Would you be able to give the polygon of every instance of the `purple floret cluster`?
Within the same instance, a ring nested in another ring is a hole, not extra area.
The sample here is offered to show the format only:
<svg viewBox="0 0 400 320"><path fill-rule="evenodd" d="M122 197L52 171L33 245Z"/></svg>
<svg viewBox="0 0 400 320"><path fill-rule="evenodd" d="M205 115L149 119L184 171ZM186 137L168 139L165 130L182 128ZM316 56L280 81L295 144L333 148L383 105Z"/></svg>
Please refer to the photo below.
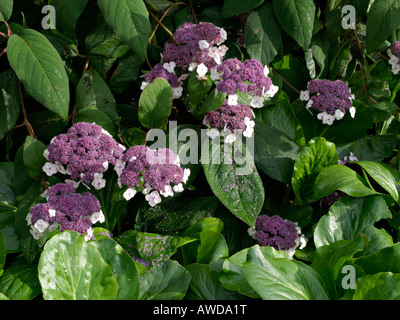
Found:
<svg viewBox="0 0 400 320"><path fill-rule="evenodd" d="M105 181L102 177L104 172L108 169L109 164L115 165L118 159L122 158L125 147L115 141L110 134L98 125L84 122L79 122L70 128L67 133L56 136L44 152L44 156L48 161L43 167L44 172L49 176L59 173L69 176L72 180L68 182L76 184L80 182L87 184L91 184L97 189L102 189L105 185Z"/></svg>
<svg viewBox="0 0 400 320"><path fill-rule="evenodd" d="M174 38L175 42L172 42L167 45L163 53L163 62L176 62L176 66L182 69L191 71L200 66L204 66L209 70L220 64L228 48L224 45L220 45L226 40L227 35L225 30L207 22L201 22L198 24L194 24L187 22L179 27L174 34Z"/></svg>
<svg viewBox="0 0 400 320"><path fill-rule="evenodd" d="M212 129L206 133L212 137L219 135L219 130L227 130L231 133L233 133L237 130L241 131L245 137L251 137L253 133L255 124L253 120L254 114L251 108L247 105L239 103L235 105L229 105L226 99L222 106L218 109L214 111L208 112L204 118L203 124Z"/></svg>
<svg viewBox="0 0 400 320"><path fill-rule="evenodd" d="M334 120L339 120L343 118L347 111L349 111L352 118L355 116L356 108L352 106L352 101L354 97L349 88L343 81L339 80L334 81L323 79L314 79L308 83L306 91L301 91L300 95L300 99L304 101L308 101L306 107L308 111L311 108L319 111L317 118L325 124L331 125Z"/></svg>
<svg viewBox="0 0 400 320"><path fill-rule="evenodd" d="M134 146L127 150L122 159L117 164L117 173L119 176L119 182L120 186L124 185L128 188L124 193L124 198L128 200L135 196L138 191L141 191L150 205L154 206L161 202L161 195L165 197L174 196L174 192L179 192L183 191L183 183L186 183L190 173L190 169L181 169L179 161L179 157L173 153L170 149L162 148L155 150L149 148L141 145L139 146Z"/></svg>
<svg viewBox="0 0 400 320"><path fill-rule="evenodd" d="M67 231L65 230L76 231L85 236L85 240L91 239L93 235L93 225L98 222L104 222L105 218L98 200L95 196L88 192L79 194L75 192L75 188L72 185L59 183L55 185L47 190L44 195L47 199L47 203L40 203L32 207L26 218L27 224L31 226L30 232L36 240L45 236L50 232L54 230Z"/></svg>
<svg viewBox="0 0 400 320"><path fill-rule="evenodd" d="M288 254L293 255L296 248L302 249L306 243L305 237L301 233L301 229L294 222L284 219L277 215L270 216L262 215L257 218L255 225L255 229L251 233L261 246L270 246L277 250L282 250L287 252Z"/></svg>

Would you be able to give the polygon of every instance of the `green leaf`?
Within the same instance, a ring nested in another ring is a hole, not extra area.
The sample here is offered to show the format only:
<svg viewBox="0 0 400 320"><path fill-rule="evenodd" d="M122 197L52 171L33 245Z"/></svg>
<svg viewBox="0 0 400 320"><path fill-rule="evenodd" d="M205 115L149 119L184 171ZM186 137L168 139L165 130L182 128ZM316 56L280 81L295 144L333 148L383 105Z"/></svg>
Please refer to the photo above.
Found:
<svg viewBox="0 0 400 320"><path fill-rule="evenodd" d="M76 37L75 29L77 20L84 10L89 0L50 0L47 4L54 6L56 13L56 20L57 30L63 32L74 40Z"/></svg>
<svg viewBox="0 0 400 320"><path fill-rule="evenodd" d="M357 280L355 292L353 296L353 300L400 300L400 274L393 274L389 272L383 272L370 275L366 275Z"/></svg>
<svg viewBox="0 0 400 320"><path fill-rule="evenodd" d="M18 80L16 76L11 69L0 74L0 140L14 127L18 119L20 111L20 104L18 84Z"/></svg>
<svg viewBox="0 0 400 320"><path fill-rule="evenodd" d="M46 146L40 141L30 137L31 136L27 136L24 144L23 151L23 160L27 171L30 177L36 180L40 180L43 173L42 168L46 162L46 160L43 155L43 153L46 148Z"/></svg>
<svg viewBox="0 0 400 320"><path fill-rule="evenodd" d="M328 292L332 300L336 300L345 294L342 285L342 280L343 276L342 272L342 268L348 261L352 259L355 253L363 249L364 245L361 237L358 237L354 240L341 240L327 246L322 246L317 249L313 255L313 260L311 266L313 268L319 273Z"/></svg>
<svg viewBox="0 0 400 320"><path fill-rule="evenodd" d="M115 125L111 119L110 120L109 116L102 111L98 109L86 109L78 112L76 116L76 122L84 122L95 123L100 126L106 130L115 138L117 135Z"/></svg>
<svg viewBox="0 0 400 320"><path fill-rule="evenodd" d="M229 253L229 249L224 238L223 238L222 234L213 231L205 230L200 233L200 245L198 249L196 263L211 264L217 262L217 261L228 257Z"/></svg>
<svg viewBox="0 0 400 320"><path fill-rule="evenodd" d="M317 272L309 266L301 262L285 258L277 258L272 255L264 255L260 260L258 255L253 261L250 255L248 261L243 264L243 274L251 286L263 300L327 300L329 299L321 279Z"/></svg>
<svg viewBox="0 0 400 320"><path fill-rule="evenodd" d="M367 53L369 53L376 49L382 43L399 27L398 23L400 19L400 0L375 0L371 6L367 15L366 34L366 47Z"/></svg>
<svg viewBox="0 0 400 320"><path fill-rule="evenodd" d="M6 255L7 255L5 238L3 233L4 232L0 231L0 278L3 273L4 266L6 261Z"/></svg>
<svg viewBox="0 0 400 320"><path fill-rule="evenodd" d="M46 37L34 30L30 29L22 29L20 32L11 36L7 43L7 54L10 65L15 72L29 94L36 100L52 111L59 115L65 120L68 116L69 104L70 100L69 83L68 77L63 63L59 54Z"/></svg>
<svg viewBox="0 0 400 320"><path fill-rule="evenodd" d="M356 161L355 163L365 169L370 176L383 188L388 192L397 203L400 203L400 187L395 177L387 167L383 164L375 162L369 161Z"/></svg>
<svg viewBox="0 0 400 320"><path fill-rule="evenodd" d="M218 273L216 270L212 270L209 265L199 264L196 263L186 266L186 269L190 272L191 276L191 280L188 292L185 298L189 300L233 300L242 299L243 296L235 292L227 291L229 290L224 289L218 279Z"/></svg>
<svg viewBox="0 0 400 320"><path fill-rule="evenodd" d="M165 79L161 78L157 78L145 88L141 94L139 101L139 109L138 113L139 119L141 123L144 127L149 129L154 128L160 128L165 125L171 112L172 108L172 90L169 84Z"/></svg>
<svg viewBox="0 0 400 320"><path fill-rule="evenodd" d="M246 49L250 57L258 60L264 65L269 64L274 58L276 56L281 45L281 29L273 11L272 3L265 3L256 10L252 11L246 20L244 33Z"/></svg>
<svg viewBox="0 0 400 320"><path fill-rule="evenodd" d="M115 122L119 117L117 112L117 108L114 96L113 95L107 84L94 69L89 69L82 77L77 86L76 97L76 109L78 112L90 109L96 110L100 110L106 114L111 120Z"/></svg>
<svg viewBox="0 0 400 320"><path fill-rule="evenodd" d="M224 2L222 8L222 13L221 17L226 18L230 17L251 11L257 7L262 3L265 1L263 0L251 0L244 2L240 0L224 0Z"/></svg>
<svg viewBox="0 0 400 320"><path fill-rule="evenodd" d="M221 270L219 274L219 280L223 287L231 291L237 291L242 294L251 298L256 299L260 297L249 284L245 278L243 274L242 266L247 260L248 252L250 248L246 248L236 253L230 257L225 259Z"/></svg>
<svg viewBox="0 0 400 320"><path fill-rule="evenodd" d="M369 187L366 181L359 175L353 170L346 166L340 165L334 165L329 167L325 168L320 172L315 181L314 187L315 193L315 198L319 199L323 197L327 196L338 190L342 191L349 195L353 197L361 197L369 195L380 194Z"/></svg>
<svg viewBox="0 0 400 320"><path fill-rule="evenodd" d="M201 101L205 98L213 83L209 76L206 80L200 80L198 79L196 74L195 73L191 73L188 79L188 90L190 103L190 107L193 111L196 107L198 107Z"/></svg>
<svg viewBox="0 0 400 320"><path fill-rule="evenodd" d="M5 295L11 300L31 300L35 297L41 293L40 286L38 278L38 273L36 265L30 265L25 262L22 258L18 258L18 259L9 265L0 278L0 291Z"/></svg>
<svg viewBox="0 0 400 320"><path fill-rule="evenodd" d="M148 12L144 3L142 0L98 0L97 2L99 7L102 12L107 23L111 26L115 33L117 35L126 42L133 51L135 53L140 57L141 61L144 61L147 49L149 36L151 32L151 28L148 16Z"/></svg>
<svg viewBox="0 0 400 320"><path fill-rule="evenodd" d="M13 9L13 0L2 0L0 4L0 22L3 21L7 21L11 16Z"/></svg>
<svg viewBox="0 0 400 320"><path fill-rule="evenodd" d="M363 256L355 260L355 263L361 267L367 274L372 274L380 272L385 272L400 273L400 242L393 245L382 249L368 256Z"/></svg>
<svg viewBox="0 0 400 320"><path fill-rule="evenodd" d="M338 158L335 145L321 137L319 138L313 139L305 146L301 150L295 162L292 180L292 184L296 199L301 204L307 204L320 199L314 196L314 187L315 181L318 175L322 170L324 168L338 163Z"/></svg>
<svg viewBox="0 0 400 320"><path fill-rule="evenodd" d="M105 262L111 266L112 272L117 281L117 285L118 289L117 294L117 300L134 300L138 299L140 286L138 273L135 262L133 260L124 250L121 246L111 239L102 239L100 240L89 242L98 249Z"/></svg>
<svg viewBox="0 0 400 320"><path fill-rule="evenodd" d="M296 41L303 49L307 49L311 41L314 23L315 9L314 1L310 0L274 0L273 5L275 14L281 26L289 35L293 37Z"/></svg>
<svg viewBox="0 0 400 320"><path fill-rule="evenodd" d="M200 115L202 115L212 111L216 110L220 107L221 107L225 100L227 94L219 91L215 88L213 91L211 91L204 101L198 113Z"/></svg>
<svg viewBox="0 0 400 320"><path fill-rule="evenodd" d="M260 120L256 118L255 123L254 141L255 145L254 160L258 169L270 177L277 180L285 183L289 183L292 176L294 164L298 154L300 147L283 132L269 125L265 124Z"/></svg>
<svg viewBox="0 0 400 320"><path fill-rule="evenodd" d="M248 149L242 142L238 140L234 142L233 148L230 148L227 144L223 145L220 144L219 138L215 138L210 142L207 140L202 147L201 159L205 175L210 186L213 192L220 201L236 216L248 225L253 226L258 215L261 210L265 197L263 184L255 166L253 159Z"/></svg>
<svg viewBox="0 0 400 320"><path fill-rule="evenodd" d="M191 279L190 273L176 261L171 260L167 260L160 266L152 268L142 275L141 283L141 287L139 299L144 300L181 300L185 295L190 283Z"/></svg>
<svg viewBox="0 0 400 320"><path fill-rule="evenodd" d="M113 275L110 267L103 259L100 253L96 248L84 241L82 237L76 232L69 231L65 231L56 235L47 242L41 255L38 268L39 272L39 279L42 287L44 300L102 300L115 299L117 294L117 280Z"/></svg>
<svg viewBox="0 0 400 320"><path fill-rule="evenodd" d="M353 240L365 230L369 226L382 219L390 218L391 214L384 200L381 196L372 195L361 198L354 198L347 196L342 197L330 207L329 213L322 217L317 224L314 230L314 243L317 248L324 245L328 245L340 240Z"/></svg>

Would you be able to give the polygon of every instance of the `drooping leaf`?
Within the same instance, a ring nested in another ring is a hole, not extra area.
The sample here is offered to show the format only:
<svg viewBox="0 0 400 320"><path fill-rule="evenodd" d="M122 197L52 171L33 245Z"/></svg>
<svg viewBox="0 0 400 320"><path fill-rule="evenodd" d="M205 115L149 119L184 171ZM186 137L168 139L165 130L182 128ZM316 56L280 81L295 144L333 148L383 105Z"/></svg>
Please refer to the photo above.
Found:
<svg viewBox="0 0 400 320"><path fill-rule="evenodd" d="M0 4L0 22L3 21L7 21L11 16L13 9L13 0L2 0Z"/></svg>
<svg viewBox="0 0 400 320"><path fill-rule="evenodd" d="M34 30L30 29L24 29L11 36L7 43L7 56L10 64L27 91L33 98L55 113L66 119L68 115L70 97L68 77L63 63L61 57L45 36Z"/></svg>
<svg viewBox="0 0 400 320"><path fill-rule="evenodd" d="M46 148L46 146L40 141L30 137L31 136L27 136L24 144L23 159L26 169L30 177L36 180L40 180L43 172L42 167L46 163L46 159L44 158L43 153Z"/></svg>
<svg viewBox="0 0 400 320"><path fill-rule="evenodd" d="M17 121L20 111L20 104L18 88L18 80L16 76L12 71L13 70L9 70L0 74L0 140L13 128Z"/></svg>

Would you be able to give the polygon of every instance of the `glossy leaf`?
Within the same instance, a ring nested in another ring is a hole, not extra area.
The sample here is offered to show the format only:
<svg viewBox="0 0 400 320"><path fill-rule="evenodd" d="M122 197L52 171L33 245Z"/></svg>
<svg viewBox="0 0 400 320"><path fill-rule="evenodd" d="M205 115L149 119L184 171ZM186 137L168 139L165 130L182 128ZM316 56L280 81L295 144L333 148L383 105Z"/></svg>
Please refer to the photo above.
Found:
<svg viewBox="0 0 400 320"><path fill-rule="evenodd" d="M0 74L0 140L13 128L17 121L20 111L20 104L18 88L18 79L15 74L15 73L9 70Z"/></svg>

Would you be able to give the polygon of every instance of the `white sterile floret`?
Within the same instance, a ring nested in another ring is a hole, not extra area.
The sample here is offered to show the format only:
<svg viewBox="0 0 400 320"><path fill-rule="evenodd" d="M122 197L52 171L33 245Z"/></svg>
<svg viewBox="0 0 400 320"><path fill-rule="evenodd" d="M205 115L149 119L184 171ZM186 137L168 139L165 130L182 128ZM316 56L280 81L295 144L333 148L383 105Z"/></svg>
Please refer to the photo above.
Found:
<svg viewBox="0 0 400 320"><path fill-rule="evenodd" d="M332 125L333 121L335 120L335 116L333 115L331 115L325 112L324 112L317 114L317 118L320 120L322 120L322 123L325 124Z"/></svg>
<svg viewBox="0 0 400 320"><path fill-rule="evenodd" d="M263 74L267 77L268 76L270 72L268 66L266 65L263 70Z"/></svg>
<svg viewBox="0 0 400 320"><path fill-rule="evenodd" d="M151 193L145 196L145 199L148 201L149 205L153 207L160 203L162 200L158 192L156 191L152 191Z"/></svg>
<svg viewBox="0 0 400 320"><path fill-rule="evenodd" d="M234 95L229 95L228 98L228 105L236 106L238 102L238 95L236 94L232 94Z"/></svg>
<svg viewBox="0 0 400 320"><path fill-rule="evenodd" d="M247 117L245 117L244 120L246 127L245 131L243 133L244 136L250 138L252 135L254 131L255 122L249 118Z"/></svg>
<svg viewBox="0 0 400 320"><path fill-rule="evenodd" d="M38 229L33 226L32 225L30 230L29 230L31 234L35 240L39 240L39 239L42 235L41 231L40 233Z"/></svg>
<svg viewBox="0 0 400 320"><path fill-rule="evenodd" d="M212 129L208 129L206 132L206 135L210 137L212 139L213 139L219 136L219 131L216 129L214 128L210 128Z"/></svg>
<svg viewBox="0 0 400 320"><path fill-rule="evenodd" d="M143 81L141 85L140 89L143 90L147 87L149 83L145 81Z"/></svg>
<svg viewBox="0 0 400 320"><path fill-rule="evenodd" d="M304 101L308 101L310 97L309 98L309 93L306 89L305 91L300 91L300 100Z"/></svg>
<svg viewBox="0 0 400 320"><path fill-rule="evenodd" d="M353 152L350 152L350 156L348 158L349 161L358 161L358 159L354 154Z"/></svg>
<svg viewBox="0 0 400 320"><path fill-rule="evenodd" d="M25 219L26 220L28 225L31 225L32 223L31 218L32 220L32 214L30 213L28 213Z"/></svg>
<svg viewBox="0 0 400 320"><path fill-rule="evenodd" d="M170 185L166 185L164 189L164 191L160 191L160 194L165 197L171 196L175 195L174 194L172 190L172 187Z"/></svg>
<svg viewBox="0 0 400 320"><path fill-rule="evenodd" d="M95 173L94 175L94 179L91 184L97 190L99 190L105 187L106 181L107 180L103 179L103 174L101 173Z"/></svg>
<svg viewBox="0 0 400 320"><path fill-rule="evenodd" d="M354 106L350 108L349 111L352 118L354 118L355 117L356 109Z"/></svg>
<svg viewBox="0 0 400 320"><path fill-rule="evenodd" d="M58 172L57 167L56 165L50 162L46 162L44 166L42 167L43 171L48 175L46 176L51 176L57 173Z"/></svg>
<svg viewBox="0 0 400 320"><path fill-rule="evenodd" d="M50 209L48 210L49 216L50 217L55 217L56 215L56 210L52 209Z"/></svg>
<svg viewBox="0 0 400 320"><path fill-rule="evenodd" d="M128 189L124 192L123 196L126 201L128 201L136 195L137 191L134 189L130 188Z"/></svg>
<svg viewBox="0 0 400 320"><path fill-rule="evenodd" d="M186 183L189 177L191 172L189 168L185 168L184 170L183 181L186 185Z"/></svg>
<svg viewBox="0 0 400 320"><path fill-rule="evenodd" d="M124 170L126 165L123 161L119 159L118 161L117 159L116 165L115 163L114 169L116 172L119 177L121 175L123 170Z"/></svg>
<svg viewBox="0 0 400 320"><path fill-rule="evenodd" d="M182 183L180 183L178 184L173 187L173 191L178 192L183 192L184 190Z"/></svg>
<svg viewBox="0 0 400 320"><path fill-rule="evenodd" d="M263 107L264 99L263 97L254 96L251 101L251 107L256 108L261 108Z"/></svg>
<svg viewBox="0 0 400 320"><path fill-rule="evenodd" d="M221 28L220 29L220 35L222 39L219 44L223 43L226 39L227 41L227 33L225 29Z"/></svg>
<svg viewBox="0 0 400 320"><path fill-rule="evenodd" d="M336 120L340 120L344 117L345 113L338 109L335 111L335 113L334 118L335 116Z"/></svg>
<svg viewBox="0 0 400 320"><path fill-rule="evenodd" d="M178 99L182 96L183 88L184 87L174 87L173 89L172 87L173 99Z"/></svg>
<svg viewBox="0 0 400 320"><path fill-rule="evenodd" d="M237 137L236 136L233 132L232 134L227 135L224 140L225 143L231 144L236 141Z"/></svg>
<svg viewBox="0 0 400 320"><path fill-rule="evenodd" d="M174 73L174 70L176 66L176 64L173 60L172 62L166 63L163 64L163 68L169 72L172 73Z"/></svg>
<svg viewBox="0 0 400 320"><path fill-rule="evenodd" d="M206 49L210 47L209 43L205 40L200 40L198 43L200 50L202 50Z"/></svg>
<svg viewBox="0 0 400 320"><path fill-rule="evenodd" d="M219 73L217 70L217 68L214 68L210 69L210 77L212 81L216 81L221 79L222 73Z"/></svg>
<svg viewBox="0 0 400 320"><path fill-rule="evenodd" d="M48 149L45 149L43 153L44 158L47 160L48 160L49 153Z"/></svg>
<svg viewBox="0 0 400 320"><path fill-rule="evenodd" d="M87 241L91 240L93 236L94 229L91 226L87 231L85 237L84 235L84 240Z"/></svg>
<svg viewBox="0 0 400 320"><path fill-rule="evenodd" d="M69 179L67 179L63 181L66 182L64 183L71 185L76 189L78 188L80 183L76 181Z"/></svg>
<svg viewBox="0 0 400 320"><path fill-rule="evenodd" d="M278 92L279 88L278 86L271 84L271 85L268 91L266 93L265 91L264 97L269 98L267 97L272 97Z"/></svg>
<svg viewBox="0 0 400 320"><path fill-rule="evenodd" d="M50 224L46 221L42 219L39 219L34 225L35 228L41 233L42 233L46 230L49 225Z"/></svg>
<svg viewBox="0 0 400 320"><path fill-rule="evenodd" d="M310 99L307 103L306 106L306 110L312 115L313 115L311 111L309 110L311 107L313 103L313 100Z"/></svg>
<svg viewBox="0 0 400 320"><path fill-rule="evenodd" d="M101 129L101 133L106 135L110 137L112 137L112 136L108 131L103 128Z"/></svg>
<svg viewBox="0 0 400 320"><path fill-rule="evenodd" d="M202 64L198 65L196 70L198 75L198 78L201 79L205 78L206 73L208 72L208 68L206 67L204 63L200 63Z"/></svg>
<svg viewBox="0 0 400 320"><path fill-rule="evenodd" d="M192 71L196 69L197 67L197 63L193 62L192 62L189 64L188 71L192 72L190 71Z"/></svg>
<svg viewBox="0 0 400 320"><path fill-rule="evenodd" d="M99 212L96 212L91 215L91 220L92 224L94 224L98 222L102 223L105 222L105 217L101 209Z"/></svg>

